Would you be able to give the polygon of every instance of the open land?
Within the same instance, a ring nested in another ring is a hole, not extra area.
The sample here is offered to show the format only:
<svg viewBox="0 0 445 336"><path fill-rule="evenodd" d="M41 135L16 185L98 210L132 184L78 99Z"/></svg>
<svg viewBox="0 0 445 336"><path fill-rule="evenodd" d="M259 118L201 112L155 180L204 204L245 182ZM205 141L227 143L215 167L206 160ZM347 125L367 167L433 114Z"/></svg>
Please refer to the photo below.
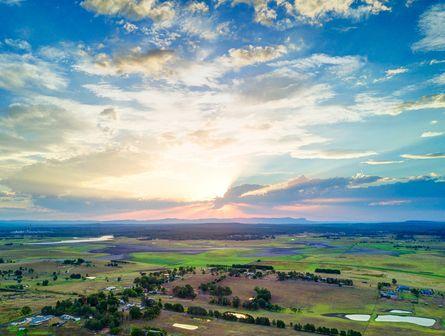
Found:
<svg viewBox="0 0 445 336"><path fill-rule="evenodd" d="M42 307L53 306L58 301L86 296L102 291L115 293L116 297L123 298L122 293L135 286L134 279L155 272L161 277L175 269L188 268L184 273L176 273L155 290L145 291L136 297L125 298L118 310L123 313L118 334L129 335L133 328L148 326L161 329L172 335L315 335L315 333L294 330L292 326L309 324L342 330L354 330L368 336L387 335L443 335L445 331L445 240L439 225L427 232L404 232L399 230L363 231L326 228L310 230L305 226L279 226L273 231L267 226L256 228L251 225L244 225L238 230L232 225L218 225L221 229L193 234L200 226L189 226L190 235L179 236L177 226L164 226L157 236L155 230L148 231L131 226L127 234L116 229L111 240L82 240L77 243L39 244L33 243L58 242L83 237L92 238L110 234L99 225L95 231L93 226L75 233L42 226L32 230L19 228L1 230L0 253L0 335L17 335L26 331L28 335L91 335L95 332L84 327L87 318L61 323L57 319L34 326L13 323L41 313ZM285 328L237 322L211 316L200 316L163 309L155 318L132 318L125 306L140 306L141 297L149 298L157 302L181 304L185 309L198 306L208 310L226 311L285 322ZM271 296L267 309L215 304L215 295L201 289L200 284L213 283L230 289L230 294L219 296L230 302L236 297L242 302L255 301L256 287L269 289ZM434 319L432 327L403 322L376 322L377 316L388 315L392 309L411 312L408 316ZM178 297L174 288L191 285L196 297ZM320 278L302 277L279 279L279 272L316 275ZM349 314L371 315L368 321L356 321L345 318ZM351 280L352 284L328 283L327 278ZM340 274L316 273L316 269L339 271ZM235 275L233 265L241 265ZM197 326L188 329L176 325ZM23 307L30 307L30 312L23 312ZM108 328L98 332L111 333Z"/></svg>

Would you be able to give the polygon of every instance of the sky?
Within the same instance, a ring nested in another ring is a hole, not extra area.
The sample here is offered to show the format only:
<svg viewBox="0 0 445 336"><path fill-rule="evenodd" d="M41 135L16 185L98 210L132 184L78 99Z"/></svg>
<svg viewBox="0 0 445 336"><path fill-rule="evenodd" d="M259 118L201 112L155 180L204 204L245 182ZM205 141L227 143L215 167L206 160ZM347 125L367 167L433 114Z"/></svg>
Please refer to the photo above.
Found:
<svg viewBox="0 0 445 336"><path fill-rule="evenodd" d="M362 221L445 220L445 2L430 0L105 0L0 0L0 219L114 219L302 217L322 221Z"/></svg>

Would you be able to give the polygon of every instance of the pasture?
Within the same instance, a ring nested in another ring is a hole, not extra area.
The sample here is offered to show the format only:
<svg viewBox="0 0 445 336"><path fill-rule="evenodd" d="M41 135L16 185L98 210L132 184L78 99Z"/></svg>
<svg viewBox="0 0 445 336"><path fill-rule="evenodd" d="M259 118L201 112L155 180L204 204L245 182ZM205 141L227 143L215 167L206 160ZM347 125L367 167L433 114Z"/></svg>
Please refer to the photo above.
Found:
<svg viewBox="0 0 445 336"><path fill-rule="evenodd" d="M314 234L298 235L280 235L272 238L253 240L148 240L136 238L117 237L110 241L52 245L28 245L32 242L57 241L57 236L48 240L32 238L0 240L0 254L4 261L0 266L0 271L23 269L20 277L11 274L2 278L0 289L0 330L6 334L16 335L17 330L8 329L8 322L21 318L21 308L28 305L35 314L45 305L52 305L58 300L89 294L111 287L117 292L133 285L133 280L141 274L155 270L164 270L187 266L196 267L196 273L186 275L166 285L167 295L156 294L152 296L165 302L179 302L186 306L197 305L210 309L226 309L209 303L210 296L198 290L199 284L213 281L217 276L209 272L207 266L213 264L230 266L234 264L268 265L279 271L315 272L317 268L338 269L342 275L328 275L353 280L353 287L298 280L278 281L276 274L271 273L259 279L227 276L220 284L232 288L232 296L237 296L243 301L252 297L256 286L268 288L272 293L272 303L281 306L282 310L274 312L260 310L248 313L254 316L261 315L291 323L311 323L332 328L359 330L364 335L441 335L444 331L445 243L435 236L419 236L402 239L390 235L378 236L326 236ZM217 335L242 335L249 327L249 332L260 335L298 335L297 331L272 329L219 320L193 320L187 315L163 311L161 316L149 323L179 335L203 335L211 333ZM423 327L405 323L376 322L375 317L394 309L409 310L416 316L434 318L437 322L431 327ZM376 285L381 282L393 282L407 286L432 289L436 295L415 297L409 293L400 294L397 300L381 299ZM171 297L173 287L190 284L198 295L193 301ZM77 324L72 324L52 330L51 334L64 335L70 330L78 328L78 335L90 333ZM373 317L367 322L352 321L344 318L344 314L369 314ZM193 331L183 330L173 327L174 323L198 325L198 329ZM31 335L46 335L45 326L33 327ZM66 264L64 260L74 260L79 258L87 262L79 264ZM123 328L128 332L134 324L143 323L126 321ZM71 274L79 274L81 278L73 278ZM245 309L239 307L238 312L246 313Z"/></svg>

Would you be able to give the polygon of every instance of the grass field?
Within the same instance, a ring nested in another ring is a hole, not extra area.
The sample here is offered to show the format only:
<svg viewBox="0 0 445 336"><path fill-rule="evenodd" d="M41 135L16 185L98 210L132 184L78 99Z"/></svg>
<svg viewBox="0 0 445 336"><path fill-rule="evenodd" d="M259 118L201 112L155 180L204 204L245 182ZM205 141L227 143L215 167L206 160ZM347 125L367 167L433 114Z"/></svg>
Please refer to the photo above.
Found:
<svg viewBox="0 0 445 336"><path fill-rule="evenodd" d="M168 292L173 286L189 284L197 290L200 283L213 280L214 276L208 273L202 275L200 270L211 264L231 265L236 264L271 265L277 270L307 272L314 272L316 268L333 268L341 270L341 278L348 278L354 281L354 288L296 280L279 282L273 274L261 279L227 277L221 284L231 287L234 294L245 300L252 296L254 286L268 287L272 293L272 302L284 307L281 311L275 313L264 311L249 313L264 315L290 322L310 323L343 329L355 329L366 335L443 335L445 331L445 314L443 293L445 289L445 242L431 236L421 236L406 240L396 239L392 236L378 237L365 237L361 236L329 238L313 235L285 235L270 239L240 241L218 240L159 240L151 241L122 237L106 242L52 245L28 245L29 242L42 241L34 239L0 240L0 255L7 262L0 265L1 271L33 268L32 274L24 273L20 284L14 276L2 277L0 288L0 331L7 335L15 335L19 332L6 324L21 317L20 307L30 306L33 313L39 312L42 306L54 304L58 300L96 292L112 285L119 290L132 285L134 279L142 272L158 269L170 269L182 266L195 266L199 271L166 285ZM245 334L272 335L298 335L294 330L280 330L223 321L192 320L184 314L163 312L157 320L150 321L150 325L161 327L176 335L241 335ZM377 287L377 282L391 282L394 277L402 285L433 289L436 293L433 297L422 296L417 298L410 294L401 295L401 300L380 299ZM373 321L377 315L385 313L392 309L410 310L416 316L433 318L438 322L432 327L422 327L405 323L385 323ZM30 335L72 335L74 329L78 335L90 334L78 324L70 324L53 330L43 326L32 328ZM225 309L209 304L209 295L200 293L193 302L160 295L163 301L183 302L185 306L198 305L211 309ZM355 322L340 317L345 313L368 314L372 315L370 322ZM199 325L198 331L187 331L174 328L172 323L181 323ZM83 258L90 263L79 265L65 265L63 259ZM109 265L111 259L125 260L118 267ZM23 291L10 291L9 286L24 285ZM124 322L124 333L130 329L132 323ZM82 274L82 279L71 279L70 274ZM48 286L42 286L43 280L48 280Z"/></svg>

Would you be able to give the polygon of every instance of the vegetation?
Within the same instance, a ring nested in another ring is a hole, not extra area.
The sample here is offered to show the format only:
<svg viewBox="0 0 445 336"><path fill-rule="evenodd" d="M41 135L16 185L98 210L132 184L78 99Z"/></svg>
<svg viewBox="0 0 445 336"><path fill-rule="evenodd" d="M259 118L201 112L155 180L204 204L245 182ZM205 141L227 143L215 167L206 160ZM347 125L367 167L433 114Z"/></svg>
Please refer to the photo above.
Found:
<svg viewBox="0 0 445 336"><path fill-rule="evenodd" d="M344 285L347 286L353 286L353 280L349 279L331 278L330 277L326 278L308 272L304 273L295 271L288 272L277 272L277 276L279 281L292 280L300 280L318 282L322 282L330 284L336 284L340 286Z"/></svg>
<svg viewBox="0 0 445 336"><path fill-rule="evenodd" d="M193 288L188 284L184 285L186 286L175 286L173 290L173 294L177 297L182 298L194 299L196 297L196 293L195 293Z"/></svg>
<svg viewBox="0 0 445 336"><path fill-rule="evenodd" d="M56 306L46 306L42 308L42 314L60 316L64 314L69 314L86 318L85 327L89 329L98 331L106 327L114 328L120 325L122 319L122 315L118 310L119 301L112 293L106 294L102 292L100 292L87 296L81 296L75 300L67 299L69 300L57 301Z"/></svg>

